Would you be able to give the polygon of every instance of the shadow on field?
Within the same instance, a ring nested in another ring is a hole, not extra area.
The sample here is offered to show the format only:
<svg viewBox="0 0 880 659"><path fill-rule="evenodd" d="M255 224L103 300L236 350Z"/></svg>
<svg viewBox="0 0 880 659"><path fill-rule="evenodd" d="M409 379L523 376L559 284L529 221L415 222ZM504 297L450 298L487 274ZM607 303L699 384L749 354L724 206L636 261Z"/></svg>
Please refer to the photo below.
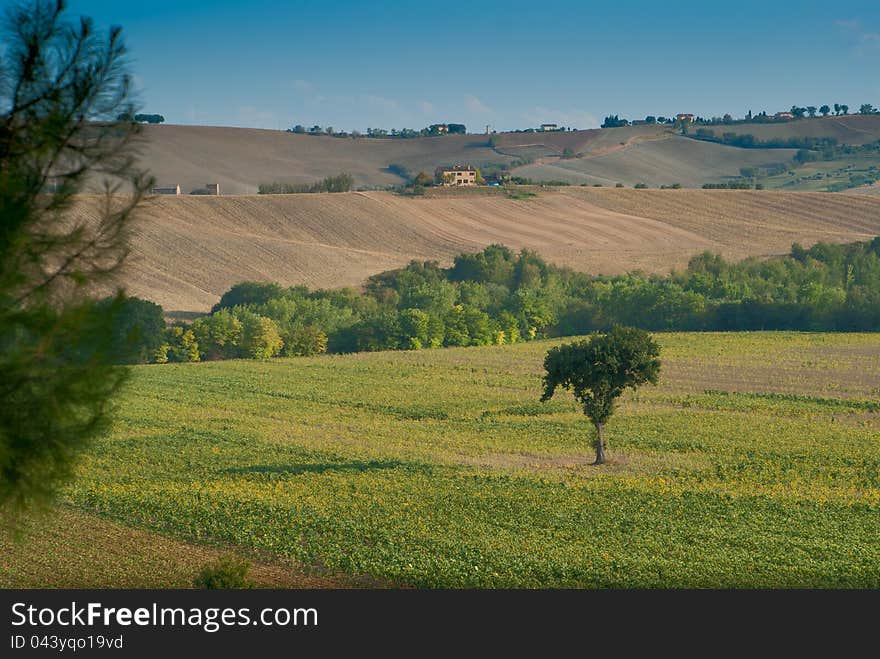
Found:
<svg viewBox="0 0 880 659"><path fill-rule="evenodd" d="M360 461L349 461L304 463L289 465L256 465L226 469L223 473L234 474L273 474L296 475L310 473L322 473L330 471L347 471L362 472L379 470L394 469L402 467L409 469L413 468L413 464L394 460L382 460Z"/></svg>

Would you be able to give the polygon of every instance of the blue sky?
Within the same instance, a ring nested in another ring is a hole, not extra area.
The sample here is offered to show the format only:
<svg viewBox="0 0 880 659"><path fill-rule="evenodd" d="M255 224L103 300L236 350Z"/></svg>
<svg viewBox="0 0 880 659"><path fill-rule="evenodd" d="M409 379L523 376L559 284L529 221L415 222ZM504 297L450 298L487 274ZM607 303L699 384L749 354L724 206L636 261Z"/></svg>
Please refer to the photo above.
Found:
<svg viewBox="0 0 880 659"><path fill-rule="evenodd" d="M880 1L788 2L781 0L688 3L648 2L449 2L282 2L214 0L210 2L71 0L70 13L93 16L99 26L122 25L129 46L144 111L164 114L168 123L284 128L294 124L332 126L338 130L423 126L438 122L466 123L471 132L481 132L487 124L500 131L553 122L578 128L596 127L607 113L633 118L688 112L706 116L787 109L792 105L880 103Z"/></svg>

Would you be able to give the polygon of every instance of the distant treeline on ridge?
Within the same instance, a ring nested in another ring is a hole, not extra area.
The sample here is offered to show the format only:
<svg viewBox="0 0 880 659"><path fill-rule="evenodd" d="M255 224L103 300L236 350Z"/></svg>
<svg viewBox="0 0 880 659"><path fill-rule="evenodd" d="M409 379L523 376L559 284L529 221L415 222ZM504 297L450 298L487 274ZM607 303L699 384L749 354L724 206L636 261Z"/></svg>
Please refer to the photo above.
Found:
<svg viewBox="0 0 880 659"><path fill-rule="evenodd" d="M334 176L328 176L321 180L311 184L297 184L273 182L258 185L258 194L287 194L333 192L347 192L351 190L353 186L353 177L349 174L344 172Z"/></svg>

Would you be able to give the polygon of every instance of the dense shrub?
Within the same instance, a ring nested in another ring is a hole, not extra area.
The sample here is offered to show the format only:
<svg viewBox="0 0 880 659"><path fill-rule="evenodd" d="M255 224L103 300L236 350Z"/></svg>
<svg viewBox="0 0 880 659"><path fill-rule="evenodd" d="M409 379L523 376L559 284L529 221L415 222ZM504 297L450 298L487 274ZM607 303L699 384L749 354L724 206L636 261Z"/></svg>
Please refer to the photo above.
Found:
<svg viewBox="0 0 880 659"><path fill-rule="evenodd" d="M257 359L266 359L274 357L280 354L284 344L275 322L271 319L237 307L234 312L241 322L242 329L239 350L239 356Z"/></svg>
<svg viewBox="0 0 880 659"><path fill-rule="evenodd" d="M155 351L154 361L158 363L177 362L196 362L200 360L200 355L198 343L192 330L182 325L173 325L164 331L165 342Z"/></svg>
<svg viewBox="0 0 880 659"><path fill-rule="evenodd" d="M212 308L212 313L221 309L244 305L263 304L281 295L283 289L276 283L246 282L237 283L228 291L223 294L219 302Z"/></svg>
<svg viewBox="0 0 880 659"><path fill-rule="evenodd" d="M250 564L248 560L229 555L222 557L214 562L204 566L194 581L194 587L201 589L254 589L254 583L247 577L250 569Z"/></svg>
<svg viewBox="0 0 880 659"><path fill-rule="evenodd" d="M732 182L716 183L707 183L702 186L703 189L721 189L744 190L752 189L753 187L756 189L763 189L758 187L759 183L754 186L749 181L730 181Z"/></svg>
<svg viewBox="0 0 880 659"><path fill-rule="evenodd" d="M294 329L285 340L284 354L287 356L311 356L326 353L328 346L328 338L325 332L313 326L307 326Z"/></svg>
<svg viewBox="0 0 880 659"><path fill-rule="evenodd" d="M150 301L132 297L106 298L98 302L94 311L99 315L112 317L112 341L107 347L111 352L116 363L131 364L152 362L156 351L162 346L165 323L162 307Z"/></svg>

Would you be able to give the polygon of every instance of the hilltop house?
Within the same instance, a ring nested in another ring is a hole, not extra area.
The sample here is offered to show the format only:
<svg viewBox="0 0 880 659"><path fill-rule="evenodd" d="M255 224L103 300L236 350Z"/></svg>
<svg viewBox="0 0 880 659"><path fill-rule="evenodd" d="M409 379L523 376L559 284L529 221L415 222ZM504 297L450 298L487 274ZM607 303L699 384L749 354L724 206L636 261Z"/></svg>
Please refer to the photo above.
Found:
<svg viewBox="0 0 880 659"><path fill-rule="evenodd" d="M445 167L438 167L435 173L435 179L440 185L447 186L473 186L477 185L477 172L476 168L469 165L454 165Z"/></svg>
<svg viewBox="0 0 880 659"><path fill-rule="evenodd" d="M181 189L179 184L171 187L155 187L150 190L152 194L179 195L181 194Z"/></svg>
<svg viewBox="0 0 880 659"><path fill-rule="evenodd" d="M558 125L554 123L545 123L541 125L540 130L544 132L550 132L558 130Z"/></svg>
<svg viewBox="0 0 880 659"><path fill-rule="evenodd" d="M774 116L775 119L794 119L795 117L794 113L789 112L785 111L787 112L777 112Z"/></svg>
<svg viewBox="0 0 880 659"><path fill-rule="evenodd" d="M676 115L676 120L687 123L694 123L695 117L692 113L681 113Z"/></svg>

